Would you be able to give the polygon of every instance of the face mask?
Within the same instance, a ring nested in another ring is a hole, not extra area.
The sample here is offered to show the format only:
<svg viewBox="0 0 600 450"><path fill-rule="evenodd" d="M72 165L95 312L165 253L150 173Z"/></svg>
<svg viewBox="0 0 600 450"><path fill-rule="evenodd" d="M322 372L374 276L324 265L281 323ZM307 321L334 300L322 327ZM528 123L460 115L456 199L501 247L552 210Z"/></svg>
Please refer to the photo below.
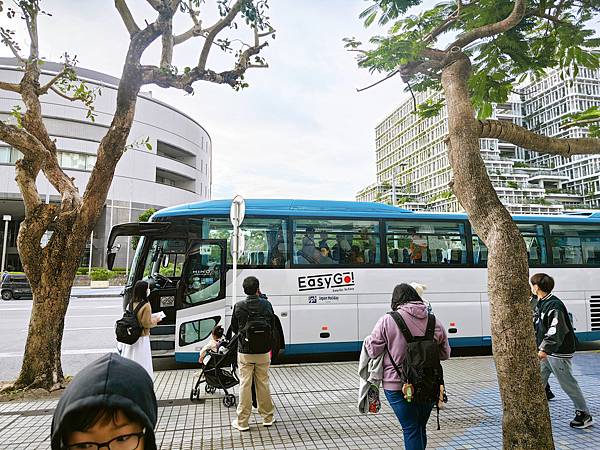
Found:
<svg viewBox="0 0 600 450"><path fill-rule="evenodd" d="M533 286L532 284L531 289L532 294L537 296L537 293L538 289L534 284Z"/></svg>

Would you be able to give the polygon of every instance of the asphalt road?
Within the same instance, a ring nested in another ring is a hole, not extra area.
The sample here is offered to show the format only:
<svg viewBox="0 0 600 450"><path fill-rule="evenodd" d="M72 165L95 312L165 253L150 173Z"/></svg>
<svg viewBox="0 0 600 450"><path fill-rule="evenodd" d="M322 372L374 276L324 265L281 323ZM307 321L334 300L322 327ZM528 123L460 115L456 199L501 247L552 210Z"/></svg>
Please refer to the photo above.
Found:
<svg viewBox="0 0 600 450"><path fill-rule="evenodd" d="M63 342L63 351L62 362L65 375L73 375L103 354L115 350L114 323L121 315L122 302L121 297L99 297L95 298L72 298L67 313ZM0 381L12 380L18 375L21 365L32 303L32 300L0 301ZM283 357L281 363L291 363L358 360L358 353L345 353L333 355L305 355L301 357ZM491 354L491 348L456 348L452 351L453 356L470 356ZM155 358L154 363L155 370L167 370L190 366L175 363L173 358ZM580 350L600 350L600 341L580 344ZM90 295L90 292L81 289L80 295Z"/></svg>
<svg viewBox="0 0 600 450"><path fill-rule="evenodd" d="M86 365L97 358L102 354L111 351L115 348L114 323L121 315L122 310L120 297L114 298L72 298L68 309L63 340L63 370L65 375L74 374ZM17 376L21 366L32 304L32 300L14 300L0 302L0 365L0 380L11 380Z"/></svg>

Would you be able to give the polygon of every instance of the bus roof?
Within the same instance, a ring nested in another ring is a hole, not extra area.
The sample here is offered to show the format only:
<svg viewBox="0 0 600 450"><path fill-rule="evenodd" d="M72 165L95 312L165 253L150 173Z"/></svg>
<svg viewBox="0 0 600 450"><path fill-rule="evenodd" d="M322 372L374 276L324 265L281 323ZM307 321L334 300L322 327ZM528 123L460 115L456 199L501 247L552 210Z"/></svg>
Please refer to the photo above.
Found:
<svg viewBox="0 0 600 450"><path fill-rule="evenodd" d="M418 220L420 219L461 220L467 219L466 214L458 213L444 213L413 211L380 203L345 201L288 199L245 199L246 215L251 216L314 217L351 218L398 218ZM231 200L212 200L179 205L163 209L157 212L152 216L153 220L171 217L192 216L217 216L222 215L229 216ZM541 221L579 223L585 224L594 223L600 224L600 212L595 212L587 216L577 215L554 215L550 216L538 215L521 215L512 217L519 222L537 222Z"/></svg>

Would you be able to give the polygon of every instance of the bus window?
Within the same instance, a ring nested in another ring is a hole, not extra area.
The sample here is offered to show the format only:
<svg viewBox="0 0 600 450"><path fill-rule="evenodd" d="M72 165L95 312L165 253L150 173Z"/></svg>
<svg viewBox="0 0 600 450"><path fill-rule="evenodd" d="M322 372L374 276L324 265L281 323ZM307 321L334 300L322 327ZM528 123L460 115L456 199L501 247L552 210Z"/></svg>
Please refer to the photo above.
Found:
<svg viewBox="0 0 600 450"><path fill-rule="evenodd" d="M294 248L294 264L305 265L371 265L381 263L379 232L379 223L375 221L365 221L348 219L344 220L314 219L298 219L293 222Z"/></svg>
<svg viewBox="0 0 600 450"><path fill-rule="evenodd" d="M553 260L553 264L558 265L600 265L600 231L597 226L595 228L583 225L557 225L551 224L550 229L551 241Z"/></svg>
<svg viewBox="0 0 600 450"><path fill-rule="evenodd" d="M518 223L517 226L525 242L528 254L528 262L530 266L535 266L544 265L548 263L546 244L544 233L543 225L537 224L528 224ZM487 267L488 250L484 243L477 235L473 234L472 240L474 265L483 267Z"/></svg>
<svg viewBox="0 0 600 450"><path fill-rule="evenodd" d="M147 277L157 273L169 278L180 277L185 258L186 244L185 240L177 239L168 240L162 239L160 240L154 240L147 256L144 268L143 276Z"/></svg>
<svg viewBox="0 0 600 450"><path fill-rule="evenodd" d="M244 252L238 256L238 265L242 267L285 267L287 260L287 228L285 219L255 218L246 218L240 226L245 237L245 247ZM213 239L227 239L228 246L227 263L232 265L232 259L230 250L232 227L229 219L206 218L205 221L207 225L208 233L204 238Z"/></svg>
<svg viewBox="0 0 600 450"><path fill-rule="evenodd" d="M459 222L422 222L400 221L386 221L386 233L388 260L392 265L423 264L445 265L450 264L466 264L467 260L466 242L464 224Z"/></svg>
<svg viewBox="0 0 600 450"><path fill-rule="evenodd" d="M547 264L547 256L543 225L537 224L528 224L518 223L517 226L523 237L526 245L529 265L532 266Z"/></svg>
<svg viewBox="0 0 600 450"><path fill-rule="evenodd" d="M184 306L190 306L209 302L219 298L222 294L222 288L221 277L225 275L221 273L221 247L216 245L194 244L191 249L187 257L185 274L183 279L184 283L184 291L183 300Z"/></svg>
<svg viewBox="0 0 600 450"><path fill-rule="evenodd" d="M483 267L487 267L488 252L487 248L483 242L477 235L473 234L472 239L473 255L473 259L474 265Z"/></svg>

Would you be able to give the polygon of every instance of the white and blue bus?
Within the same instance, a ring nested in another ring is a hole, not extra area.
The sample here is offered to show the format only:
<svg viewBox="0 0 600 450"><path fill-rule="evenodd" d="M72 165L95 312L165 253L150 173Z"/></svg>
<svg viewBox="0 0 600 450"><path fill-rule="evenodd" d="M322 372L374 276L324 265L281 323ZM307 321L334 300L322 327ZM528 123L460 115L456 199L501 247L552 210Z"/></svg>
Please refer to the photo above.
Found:
<svg viewBox="0 0 600 450"><path fill-rule="evenodd" d="M144 278L152 284L151 301L153 311L163 310L167 317L151 332L152 355L175 355L177 361L195 363L215 324L228 325L232 302L232 282L237 284L237 300L244 298L241 283L250 274L257 277L278 318L276 338L277 348L286 354L357 351L379 317L388 310L394 286L402 282L418 282L427 286L424 298L430 302L437 317L446 325L453 346L484 346L491 345L486 263L488 250L471 228L466 215L418 212L375 203L303 200L254 200L246 200L246 215L241 227L245 236L245 250L239 255L237 279L232 280L230 200L214 200L171 207L155 213L150 222L124 224L113 227L108 244L108 263L114 261L113 245L118 236L140 236L125 292L124 302L128 302L134 282ZM600 340L600 212L584 216L514 216L527 245L531 272L545 271L556 279L556 293L570 310L579 341Z"/></svg>

